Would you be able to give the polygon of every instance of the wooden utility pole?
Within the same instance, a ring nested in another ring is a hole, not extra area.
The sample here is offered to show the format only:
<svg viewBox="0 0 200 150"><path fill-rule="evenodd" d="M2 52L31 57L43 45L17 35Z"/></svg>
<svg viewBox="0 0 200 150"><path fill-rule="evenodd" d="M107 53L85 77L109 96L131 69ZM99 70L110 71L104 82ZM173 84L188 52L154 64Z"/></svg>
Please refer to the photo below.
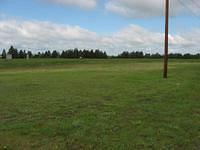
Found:
<svg viewBox="0 0 200 150"><path fill-rule="evenodd" d="M164 66L163 77L166 78L168 77L168 39L169 25L169 0L165 0L166 2L165 7L166 5L165 12L165 41L164 56Z"/></svg>

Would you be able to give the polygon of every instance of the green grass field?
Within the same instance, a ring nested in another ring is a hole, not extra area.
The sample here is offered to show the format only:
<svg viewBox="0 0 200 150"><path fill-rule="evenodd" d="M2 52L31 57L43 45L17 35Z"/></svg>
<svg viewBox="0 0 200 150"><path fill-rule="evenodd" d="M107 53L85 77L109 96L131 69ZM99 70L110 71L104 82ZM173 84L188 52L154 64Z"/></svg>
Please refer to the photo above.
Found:
<svg viewBox="0 0 200 150"><path fill-rule="evenodd" d="M109 60L83 60L51 59L32 59L30 60L14 60L10 61L0 60L0 149L26 150L31 149L53 150L82 149L86 150L91 149L127 150L138 149L165 149L196 150L200 150L200 60L170 60L169 73L169 79L162 79L162 60L150 60L141 59L125 60L121 59Z"/></svg>

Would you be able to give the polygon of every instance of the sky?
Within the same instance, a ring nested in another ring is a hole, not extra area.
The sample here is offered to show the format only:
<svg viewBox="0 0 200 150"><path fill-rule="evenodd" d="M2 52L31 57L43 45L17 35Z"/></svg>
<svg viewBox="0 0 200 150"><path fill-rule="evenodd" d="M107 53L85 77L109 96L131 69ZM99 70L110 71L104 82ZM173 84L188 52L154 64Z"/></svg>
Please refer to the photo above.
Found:
<svg viewBox="0 0 200 150"><path fill-rule="evenodd" d="M116 55L123 51L134 51L138 50L147 53L163 53L164 35L164 4L165 0L0 0L0 51L7 49L12 45L20 49L32 50L34 52L45 50L64 50L72 48L87 49L101 49L111 55ZM170 23L169 46L170 52L187 53L200 53L200 0L170 0Z"/></svg>

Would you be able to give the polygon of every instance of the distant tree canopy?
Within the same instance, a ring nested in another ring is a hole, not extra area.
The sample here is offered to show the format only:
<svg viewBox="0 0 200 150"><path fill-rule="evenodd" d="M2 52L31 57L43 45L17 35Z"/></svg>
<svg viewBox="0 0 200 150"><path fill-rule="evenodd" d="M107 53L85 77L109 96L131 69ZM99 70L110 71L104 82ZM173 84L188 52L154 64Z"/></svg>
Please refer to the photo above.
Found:
<svg viewBox="0 0 200 150"><path fill-rule="evenodd" d="M63 51L62 51L61 55L58 51L55 50L51 52L50 50L45 51L43 52L39 52L35 54L34 54L30 51L23 50L19 50L11 46L8 50L8 54L11 54L14 59L17 58L26 58L27 54L29 55L29 58L106 58L108 57L106 53L106 52L101 51L97 49L98 50L78 50L77 48L73 49L71 49ZM3 50L2 54L2 58L6 58L6 50Z"/></svg>
<svg viewBox="0 0 200 150"><path fill-rule="evenodd" d="M13 58L19 58L19 54L17 49L12 46L11 46L9 50L8 49L8 54L11 54Z"/></svg>
<svg viewBox="0 0 200 150"><path fill-rule="evenodd" d="M54 58L59 58L60 56L59 51L58 53L55 49L52 53L51 57Z"/></svg>
<svg viewBox="0 0 200 150"><path fill-rule="evenodd" d="M106 53L107 52L103 52L99 50L94 50L96 51L92 50L78 50L77 48L73 50L70 50L62 51L61 56L59 57L64 58L106 58L108 57Z"/></svg>
<svg viewBox="0 0 200 150"><path fill-rule="evenodd" d="M8 50L8 54L11 54L14 59L17 58L26 58L28 54L29 58L95 58L99 59L104 58L108 58L108 55L104 52L100 50L85 50L87 49L82 50L76 49L78 48L73 49L65 50L60 53L59 51L55 50L51 52L50 50L45 51L34 54L30 51L23 50L19 50L11 46ZM163 58L163 56L162 55L158 53L152 54L146 53L146 54L141 51L133 51L131 52L125 51L123 52L117 56L111 56L111 58L156 58ZM169 53L169 58L173 58L180 59L178 58L185 59L200 59L200 54L188 54L190 53L185 54L175 53L171 53L170 55ZM5 59L7 54L5 48L2 52L2 58Z"/></svg>
<svg viewBox="0 0 200 150"><path fill-rule="evenodd" d="M26 57L28 53L31 57L32 53L28 51L27 53L25 50L21 50L19 51L15 48L12 46L8 49L8 54L11 54L13 56L11 57L15 59L16 58L26 58ZM2 53L2 58L6 58L6 54L7 55L5 48Z"/></svg>
<svg viewBox="0 0 200 150"><path fill-rule="evenodd" d="M123 52L116 57L119 58L156 58L154 59L159 58L163 58L163 55L159 54L160 53L150 54L148 53L144 54L143 52L139 51L127 52L129 51L125 51ZM173 58L180 59L178 58L185 59L200 59L200 54L191 54L187 53L187 54L174 53L170 53L169 56L169 58Z"/></svg>
<svg viewBox="0 0 200 150"><path fill-rule="evenodd" d="M136 51L135 53L134 51L132 52L125 51L118 55L119 58L144 58L144 53L142 52Z"/></svg>
<svg viewBox="0 0 200 150"><path fill-rule="evenodd" d="M6 51L7 50L3 49L2 54L2 58L5 59L6 57Z"/></svg>

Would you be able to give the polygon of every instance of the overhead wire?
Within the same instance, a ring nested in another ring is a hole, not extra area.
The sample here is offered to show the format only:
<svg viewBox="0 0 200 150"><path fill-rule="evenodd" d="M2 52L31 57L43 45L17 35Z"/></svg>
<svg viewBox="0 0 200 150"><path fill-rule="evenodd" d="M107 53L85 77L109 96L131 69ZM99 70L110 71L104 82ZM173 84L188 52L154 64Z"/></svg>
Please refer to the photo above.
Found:
<svg viewBox="0 0 200 150"><path fill-rule="evenodd" d="M194 6L194 8L198 8L199 11L200 9L200 5L194 0L189 0L191 1L187 4L184 0L177 0L178 3L189 12L187 13L190 13L190 16L194 17L195 21L199 22L197 24L197 26L199 26L198 24L200 24L200 14L197 14L197 12L193 10L191 6ZM179 28L179 32L181 27L183 31L184 30L186 29L183 29L189 27L186 25L187 23L184 25L183 21L181 24L178 20L178 23L175 28L177 27ZM186 49L182 48L182 46L179 47L176 47L176 49L181 51ZM175 20L176 16L174 19L175 23L176 22ZM182 32L184 34L186 33L184 32L186 31ZM174 25L177 23L173 24ZM200 27L196 27L198 28Z"/></svg>
<svg viewBox="0 0 200 150"><path fill-rule="evenodd" d="M200 4L195 0L191 0L196 6L197 7L200 9Z"/></svg>
<svg viewBox="0 0 200 150"><path fill-rule="evenodd" d="M200 28L200 14L196 14L191 7L189 7L185 2L184 4L184 0L177 0L177 3L178 1L180 5L181 3L182 7L183 7L189 11L190 11L191 16L190 14L190 16L194 18L196 22L195 24L199 27L197 28ZM200 11L200 7L197 5L195 5L195 7L199 8ZM194 0L190 1L192 0L189 1L192 2L194 5L195 3L191 1L195 1Z"/></svg>
<svg viewBox="0 0 200 150"><path fill-rule="evenodd" d="M188 10L196 17L200 20L200 15L196 14L192 9L181 0L177 0L182 6ZM198 7L198 5L194 6L197 7ZM199 8L200 10L200 7Z"/></svg>

